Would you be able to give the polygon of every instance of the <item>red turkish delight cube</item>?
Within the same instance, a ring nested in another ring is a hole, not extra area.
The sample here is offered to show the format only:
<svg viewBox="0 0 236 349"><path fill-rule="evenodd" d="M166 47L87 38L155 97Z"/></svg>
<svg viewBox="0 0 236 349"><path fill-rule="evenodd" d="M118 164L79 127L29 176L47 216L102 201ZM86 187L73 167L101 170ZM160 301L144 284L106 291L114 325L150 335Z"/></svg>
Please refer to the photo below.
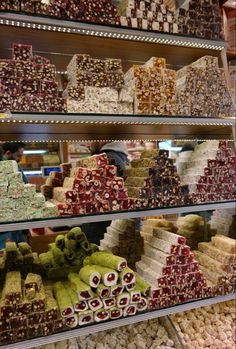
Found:
<svg viewBox="0 0 236 349"><path fill-rule="evenodd" d="M122 200L128 199L128 190L125 188L118 190L114 193L116 193L115 196L117 199Z"/></svg>
<svg viewBox="0 0 236 349"><path fill-rule="evenodd" d="M2 77L0 80L0 94L2 95L17 96L20 94L20 80L16 78L12 77L4 78Z"/></svg>
<svg viewBox="0 0 236 349"><path fill-rule="evenodd" d="M197 261L195 261L191 263L190 266L190 272L198 272L199 270L199 265Z"/></svg>
<svg viewBox="0 0 236 349"><path fill-rule="evenodd" d="M103 170L102 168L98 168L96 169L91 169L90 172L91 180L102 180L104 173L103 174Z"/></svg>
<svg viewBox="0 0 236 349"><path fill-rule="evenodd" d="M117 167L113 165L106 165L105 168L105 177L111 178L114 179L117 175Z"/></svg>
<svg viewBox="0 0 236 349"><path fill-rule="evenodd" d="M189 256L191 251L190 252L190 247L186 245L185 246L181 245L180 252L179 254L183 256Z"/></svg>
<svg viewBox="0 0 236 349"><path fill-rule="evenodd" d="M122 210L129 210L134 208L134 200L131 198L126 198L128 199L123 199L121 200Z"/></svg>
<svg viewBox="0 0 236 349"><path fill-rule="evenodd" d="M202 288L202 297L212 297L212 288L209 286Z"/></svg>
<svg viewBox="0 0 236 349"><path fill-rule="evenodd" d="M155 298L156 299L150 298L148 298L148 309L152 310L157 309L161 308L160 307L160 300Z"/></svg>
<svg viewBox="0 0 236 349"><path fill-rule="evenodd" d="M117 177L113 179L112 180L112 188L114 188L116 190L123 189L124 187L124 179L121 177Z"/></svg>
<svg viewBox="0 0 236 349"><path fill-rule="evenodd" d="M160 277L157 279L157 283L158 287L163 287L168 286L168 280L166 276L164 277Z"/></svg>
<svg viewBox="0 0 236 349"><path fill-rule="evenodd" d="M163 287L162 290L162 296L165 297L170 296L172 292L172 291L171 287L167 286L168 287Z"/></svg>
<svg viewBox="0 0 236 349"><path fill-rule="evenodd" d="M182 274L186 274L191 272L191 269L190 264L186 264L188 265L182 265L181 268Z"/></svg>
<svg viewBox="0 0 236 349"><path fill-rule="evenodd" d="M172 272L179 275L180 274L182 274L182 270L181 265L174 265L170 268L172 268Z"/></svg>
<svg viewBox="0 0 236 349"><path fill-rule="evenodd" d="M150 292L150 297L154 299L159 299L162 295L163 290L162 288L158 288L156 289L151 289Z"/></svg>
<svg viewBox="0 0 236 349"><path fill-rule="evenodd" d="M16 78L17 76L16 66L16 62L12 60L0 59L0 78L7 78L11 77L12 78Z"/></svg>
<svg viewBox="0 0 236 349"><path fill-rule="evenodd" d="M38 96L40 89L40 80L32 79L21 79L20 83L21 93L24 94L28 94L33 95L37 94Z"/></svg>

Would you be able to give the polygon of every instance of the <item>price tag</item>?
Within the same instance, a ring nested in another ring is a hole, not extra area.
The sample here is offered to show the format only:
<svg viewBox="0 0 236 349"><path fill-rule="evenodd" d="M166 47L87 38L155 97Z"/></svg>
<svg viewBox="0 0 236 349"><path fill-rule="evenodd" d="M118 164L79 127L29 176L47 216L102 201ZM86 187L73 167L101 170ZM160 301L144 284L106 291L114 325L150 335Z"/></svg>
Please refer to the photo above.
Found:
<svg viewBox="0 0 236 349"><path fill-rule="evenodd" d="M7 119L12 117L12 114L11 113L7 111L8 112L0 112L0 119Z"/></svg>

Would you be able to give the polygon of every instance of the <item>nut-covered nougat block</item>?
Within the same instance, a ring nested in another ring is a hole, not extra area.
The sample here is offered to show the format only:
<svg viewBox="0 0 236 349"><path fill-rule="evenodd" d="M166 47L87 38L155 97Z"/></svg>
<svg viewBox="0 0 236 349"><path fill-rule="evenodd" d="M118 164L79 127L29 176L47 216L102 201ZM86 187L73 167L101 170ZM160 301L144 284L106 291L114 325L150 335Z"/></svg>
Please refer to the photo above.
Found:
<svg viewBox="0 0 236 349"><path fill-rule="evenodd" d="M12 56L14 60L29 61L31 61L33 57L32 45L14 44L13 43L12 52Z"/></svg>

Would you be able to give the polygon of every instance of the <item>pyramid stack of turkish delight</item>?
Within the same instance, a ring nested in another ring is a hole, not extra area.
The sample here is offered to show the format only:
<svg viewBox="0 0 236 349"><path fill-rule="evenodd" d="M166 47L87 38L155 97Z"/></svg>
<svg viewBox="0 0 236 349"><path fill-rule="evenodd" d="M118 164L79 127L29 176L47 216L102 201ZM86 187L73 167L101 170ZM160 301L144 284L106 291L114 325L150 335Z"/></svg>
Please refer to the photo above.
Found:
<svg viewBox="0 0 236 349"><path fill-rule="evenodd" d="M32 251L31 247L29 246L27 242L20 242L17 247L16 242L9 242L11 241L5 243L5 248L0 256L0 282L3 284L6 273L10 271L19 270L21 273L22 279L26 277L28 273L34 273L42 275L43 271L42 266L40 262L38 254Z"/></svg>
<svg viewBox="0 0 236 349"><path fill-rule="evenodd" d="M198 244L198 251L193 251L194 257L199 263L199 268L203 273L207 280L209 280L209 284L212 285L212 289L213 295L220 295L224 294L231 293L235 290L236 280L235 270L236 256L236 244L235 239L232 239L223 235L217 235L211 238L211 242L202 242Z"/></svg>
<svg viewBox="0 0 236 349"><path fill-rule="evenodd" d="M21 274L19 271L9 271L6 275L3 287L0 304L0 320L1 324L0 335L0 344L2 345L14 342L21 341L39 336L45 336L62 330L64 326L62 318L58 313L58 305L53 295L51 287L43 285L41 276L37 274L29 273L24 281L22 283ZM15 251L12 251L12 258L17 258Z"/></svg>
<svg viewBox="0 0 236 349"><path fill-rule="evenodd" d="M77 167L72 168L71 164L63 164L67 169L67 173L65 177L62 178L63 185L61 187L61 181L57 181L60 186L54 186L53 182L50 186L47 181L45 186L41 189L44 193L47 191L51 194L52 200L51 200L58 208L60 214L63 215L81 214L103 212L117 210L127 210L133 207L133 201L128 196L128 191L124 186L124 182L123 178L117 176L117 170L116 166L108 164L108 158L106 154L101 154L78 160Z"/></svg>
<svg viewBox="0 0 236 349"><path fill-rule="evenodd" d="M181 34L195 36L202 38L211 39L216 40L224 38L223 31L223 25L220 11L219 0L204 0L200 2L196 0L185 1L185 6L180 8L177 12L178 20L177 19L179 32Z"/></svg>
<svg viewBox="0 0 236 349"><path fill-rule="evenodd" d="M235 210L234 208L232 209L227 209L215 210L211 216L210 225L212 236L214 233L218 233L224 235L229 236L231 229L231 228L235 223Z"/></svg>
<svg viewBox="0 0 236 349"><path fill-rule="evenodd" d="M120 16L120 20L121 26L134 28L138 29L158 31L170 33L178 33L178 26L176 20L175 13L161 0L156 1L154 0L147 1L131 0L122 0L118 5L118 12Z"/></svg>
<svg viewBox="0 0 236 349"><path fill-rule="evenodd" d="M186 171L183 172L182 182L189 185L190 192L193 193L195 202L209 202L223 200L234 200L236 196L236 158L230 145L227 141L206 141L197 146L194 151Z"/></svg>
<svg viewBox="0 0 236 349"><path fill-rule="evenodd" d="M128 189L128 193L130 197L137 198L135 204L135 208L156 207L183 205L191 202L191 198L188 194L188 185L182 186L180 184L180 178L173 163L173 159L168 158L169 154L168 150L160 150L156 152L156 156L149 157L141 157L146 155L142 154L140 159L132 161L131 168L126 170L127 176L125 184Z"/></svg>
<svg viewBox="0 0 236 349"><path fill-rule="evenodd" d="M45 201L45 197L41 194L36 192L36 186L32 184L24 184L21 173L18 168L17 162L13 160L9 160L5 161L0 161L0 221L4 222L13 221L44 218L49 217L54 217L58 215L57 207L52 203Z"/></svg>
<svg viewBox="0 0 236 349"><path fill-rule="evenodd" d="M187 244L192 249L196 249L198 245L198 242L204 241L206 239L207 233L207 227L203 217L199 215L193 214L186 214L188 215L178 217L176 221L177 231L178 234L182 235L186 238Z"/></svg>
<svg viewBox="0 0 236 349"><path fill-rule="evenodd" d="M226 79L223 71L219 70L218 58L211 56L204 56L188 66L186 66L176 72L177 79L176 84L176 92L177 114L182 115L200 116L223 117L233 116L233 105L232 98L226 84Z"/></svg>
<svg viewBox="0 0 236 349"><path fill-rule="evenodd" d="M194 258L190 250L189 246L186 245L186 239L182 236L172 233L160 228L154 228L152 238L144 244L144 254L139 262L136 263L136 268L139 275L149 282L152 286L150 304L150 308L159 308L164 307L198 298L211 296L211 289L207 284L206 280L199 268L198 262Z"/></svg>
<svg viewBox="0 0 236 349"><path fill-rule="evenodd" d="M140 232L135 229L135 221L130 219L125 220L116 220L112 221L110 226L107 227L107 231L104 235L104 239L100 240L100 245L102 249L111 251L113 253L126 258L128 264L131 268L135 268L135 263L140 260L143 252L143 239L140 234Z"/></svg>
<svg viewBox="0 0 236 349"><path fill-rule="evenodd" d="M21 111L52 112L65 112L65 102L63 98L59 97L59 93L58 84L56 80L56 67L47 59L37 55L33 55L32 45L13 44L12 51L12 59L0 59L0 110Z"/></svg>
<svg viewBox="0 0 236 349"><path fill-rule="evenodd" d="M21 7L21 0L2 0L0 3L0 10L7 10L20 11Z"/></svg>
<svg viewBox="0 0 236 349"><path fill-rule="evenodd" d="M166 68L166 62L165 58L153 57L142 66L136 65L129 69L124 78L125 84L120 93L120 99L126 102L134 102L134 114L155 114L172 115L176 114L176 104L175 100L176 92L176 71Z"/></svg>
<svg viewBox="0 0 236 349"><path fill-rule="evenodd" d="M89 55L81 54L74 55L67 68L69 82L64 94L67 101L67 108L68 112L104 113L127 114L133 113L132 102L123 102L119 100L118 92L124 84L124 75L122 69L122 64L120 59L113 59L109 58L105 59L99 59L93 58Z"/></svg>
<svg viewBox="0 0 236 349"><path fill-rule="evenodd" d="M86 325L93 322L98 322L105 321L109 319L117 319L123 316L129 316L134 315L139 311L147 310L148 304L146 297L151 285L144 281L129 268L125 259L104 251L105 252L96 252L84 259L84 265L77 274L73 272L69 273L67 282L56 282L53 287L55 297L58 303L61 315L68 324L74 327L78 326Z"/></svg>
<svg viewBox="0 0 236 349"><path fill-rule="evenodd" d="M219 349L223 348L228 349L233 349L235 346L235 335L236 331L235 320L235 299L230 301L220 303L205 307L171 315L171 319L180 337L183 341L184 347L187 349L207 349L205 348L214 349Z"/></svg>

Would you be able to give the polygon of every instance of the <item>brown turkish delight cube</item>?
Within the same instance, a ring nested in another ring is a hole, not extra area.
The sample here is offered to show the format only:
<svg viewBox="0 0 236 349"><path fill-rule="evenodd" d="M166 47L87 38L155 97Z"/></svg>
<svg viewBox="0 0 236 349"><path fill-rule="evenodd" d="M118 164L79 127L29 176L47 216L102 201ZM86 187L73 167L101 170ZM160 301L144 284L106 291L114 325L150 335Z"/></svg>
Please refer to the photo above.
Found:
<svg viewBox="0 0 236 349"><path fill-rule="evenodd" d="M53 333L53 329L54 325L53 322L46 322L48 323L41 324L41 329L43 337L44 336L46 336Z"/></svg>
<svg viewBox="0 0 236 349"><path fill-rule="evenodd" d="M35 324L40 324L44 323L45 319L45 313L43 312L36 312L38 313L33 313L29 315L28 316L28 324L29 326L33 326Z"/></svg>
<svg viewBox="0 0 236 349"><path fill-rule="evenodd" d="M90 65L89 70L91 73L95 73L99 74L104 72L105 70L105 61L101 59L97 59L91 58L90 61Z"/></svg>
<svg viewBox="0 0 236 349"><path fill-rule="evenodd" d="M50 60L46 58L39 55L34 55L33 60L34 63L37 64L50 64Z"/></svg>
<svg viewBox="0 0 236 349"><path fill-rule="evenodd" d="M16 62L12 60L10 60L0 59L0 78L2 77L6 78L11 77L17 77L16 64Z"/></svg>
<svg viewBox="0 0 236 349"><path fill-rule="evenodd" d="M10 329L10 323L8 318L5 318L5 316L2 316L0 319L0 333L6 331Z"/></svg>
<svg viewBox="0 0 236 349"><path fill-rule="evenodd" d="M38 337L42 335L42 329L40 324L35 323L31 325L29 323L29 326L27 328L27 337L30 338Z"/></svg>
<svg viewBox="0 0 236 349"><path fill-rule="evenodd" d="M62 318L58 319L53 322L54 326L53 331L55 332L59 332L63 329L64 325Z"/></svg>
<svg viewBox="0 0 236 349"><path fill-rule="evenodd" d="M0 308L1 316L4 318L8 318L12 317L15 313L15 306L6 304L2 302L0 304Z"/></svg>
<svg viewBox="0 0 236 349"><path fill-rule="evenodd" d="M31 313L32 309L32 305L31 301L27 300L28 299L23 299L23 301L21 303L17 304L16 309L16 311L17 315L21 316L22 315L29 315L27 314Z"/></svg>
<svg viewBox="0 0 236 349"><path fill-rule="evenodd" d="M0 343L1 345L6 344L12 343L14 339L14 336L13 331L3 331L5 332L1 332L0 335Z"/></svg>
<svg viewBox="0 0 236 349"><path fill-rule="evenodd" d="M31 61L33 57L32 45L14 44L13 45L12 52L12 56L13 60L27 61Z"/></svg>
<svg viewBox="0 0 236 349"><path fill-rule="evenodd" d="M9 320L11 328L13 329L18 328L26 328L27 326L27 316L21 315L23 316L17 316L13 317Z"/></svg>
<svg viewBox="0 0 236 349"><path fill-rule="evenodd" d="M35 2L27 0L21 0L21 11L29 13L35 13Z"/></svg>
<svg viewBox="0 0 236 349"><path fill-rule="evenodd" d="M109 58L105 60L105 71L108 72L122 72L122 63L121 59L111 59Z"/></svg>
<svg viewBox="0 0 236 349"><path fill-rule="evenodd" d="M114 88L121 88L124 84L124 74L121 72L116 72L114 73L108 73L107 76L108 86Z"/></svg>

